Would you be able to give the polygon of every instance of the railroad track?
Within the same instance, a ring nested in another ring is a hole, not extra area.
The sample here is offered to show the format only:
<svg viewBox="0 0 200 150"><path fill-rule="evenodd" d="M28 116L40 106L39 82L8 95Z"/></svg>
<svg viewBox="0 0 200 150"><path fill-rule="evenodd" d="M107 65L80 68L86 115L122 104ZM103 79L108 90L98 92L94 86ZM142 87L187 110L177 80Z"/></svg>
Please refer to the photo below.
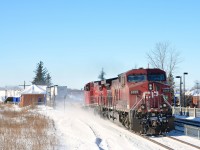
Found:
<svg viewBox="0 0 200 150"><path fill-rule="evenodd" d="M166 137L177 141L188 145L194 148L196 148L200 150L200 147L192 144L178 139L170 136L168 136Z"/></svg>
<svg viewBox="0 0 200 150"><path fill-rule="evenodd" d="M184 149L184 147L187 147L187 149L195 149L200 150L200 147L187 142L182 140L180 140L171 136L164 135L158 136L154 136L155 138L152 138L152 136L142 135L136 132L130 130L126 128L125 127L118 124L117 125L121 127L122 127L127 130L134 134L143 138L153 143L155 143L155 144L160 146L165 149L170 150L179 150L180 145L182 145L182 149ZM166 141L166 137L167 138L171 140L170 142L167 142L173 145L171 145L170 145L166 143L164 143L160 141L156 141L155 139L156 138L165 138ZM178 145L174 145L176 143L172 142L173 141L179 142L176 144Z"/></svg>
<svg viewBox="0 0 200 150"><path fill-rule="evenodd" d="M154 136L154 137L142 135L138 133L128 129L122 125L116 122L113 122L113 124L114 124L125 129L134 134L141 137L142 138L151 142L163 148L163 149L172 150L186 149L188 150L195 149L200 150L200 147L184 141L182 140L177 139L173 137L165 135L163 136Z"/></svg>
<svg viewBox="0 0 200 150"><path fill-rule="evenodd" d="M157 136L153 137L149 137L150 139L159 143L168 147L169 147L169 149L179 150L180 149L193 149L193 150L195 149L200 150L200 147L187 142L182 140L180 140L171 136Z"/></svg>
<svg viewBox="0 0 200 150"><path fill-rule="evenodd" d="M142 135L141 134L128 129L122 125L118 123L114 122L112 122L113 124L118 126L132 133L133 134L134 134L140 137L153 143L163 148L163 149L170 150L174 150L174 149L170 147L156 141L152 139L148 136Z"/></svg>
<svg viewBox="0 0 200 150"><path fill-rule="evenodd" d="M164 149L169 150L173 150L175 149L171 147L166 145L166 144L161 143L151 138L149 137L151 136L141 135L141 134L136 132L132 130L130 130L121 124L117 122L112 122L111 120L112 123L130 132L140 137L153 143L163 148ZM164 136L159 136L162 137Z"/></svg>
<svg viewBox="0 0 200 150"><path fill-rule="evenodd" d="M142 135L133 131L129 131L149 141L151 141L151 142L156 144L168 150L174 150L174 149L161 143L156 141L152 139L148 136Z"/></svg>

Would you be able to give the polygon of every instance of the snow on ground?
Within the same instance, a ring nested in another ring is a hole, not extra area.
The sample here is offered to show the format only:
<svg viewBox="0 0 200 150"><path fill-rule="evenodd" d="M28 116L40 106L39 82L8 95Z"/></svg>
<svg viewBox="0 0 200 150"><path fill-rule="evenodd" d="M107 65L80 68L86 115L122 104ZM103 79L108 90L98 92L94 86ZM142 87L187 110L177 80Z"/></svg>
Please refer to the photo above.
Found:
<svg viewBox="0 0 200 150"><path fill-rule="evenodd" d="M183 141L185 141L192 144L200 147L200 140L196 139L198 138L190 137L183 134L185 133L178 131L173 131L169 133L168 134L168 135Z"/></svg>
<svg viewBox="0 0 200 150"><path fill-rule="evenodd" d="M55 124L60 140L61 145L56 148L63 149L72 150L76 149L85 150L125 150L123 149L130 150L142 150L146 149L151 150L163 149L163 148L138 136L119 126L111 122L111 121L100 118L97 114L96 117L91 110L86 110L88 111L82 109L80 104L78 103L65 102L56 105L56 110L49 107L41 106L39 108L40 112L48 116L54 120ZM173 132L173 136L179 139L182 139L191 143L195 143L200 141L193 138L188 137L182 134ZM166 143L169 145L171 143ZM174 145L177 147L179 145ZM184 149L184 147L181 148Z"/></svg>
<svg viewBox="0 0 200 150"><path fill-rule="evenodd" d="M191 150L191 148L194 150L197 150L197 148L191 147L191 146L186 144L180 143L180 142L173 139L171 139L166 136L167 137L163 136L165 137L152 137L150 138L169 147L175 150ZM200 141L197 139L190 137L184 135L183 132L175 131L171 131L168 135L173 137L179 140L184 141L186 142L200 147Z"/></svg>

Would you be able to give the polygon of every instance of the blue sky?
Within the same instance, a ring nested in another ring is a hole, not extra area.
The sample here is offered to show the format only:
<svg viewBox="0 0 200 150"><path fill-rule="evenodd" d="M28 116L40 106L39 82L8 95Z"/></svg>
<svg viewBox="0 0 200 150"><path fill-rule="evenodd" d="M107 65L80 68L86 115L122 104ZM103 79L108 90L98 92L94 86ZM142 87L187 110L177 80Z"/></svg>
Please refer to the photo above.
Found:
<svg viewBox="0 0 200 150"><path fill-rule="evenodd" d="M195 80L200 80L199 58L200 56L200 1L196 0L189 1L187 0L170 0L166 1L162 0L154 0L148 1L142 0L138 1L134 0L128 0L124 1L116 0L57 0L36 0L32 1L22 0L8 0L0 3L0 63L1 69L0 86L19 85L25 81L30 84L34 76L34 71L37 63L41 60L50 73L54 84L63 85L67 85L68 87L81 89L88 81L97 80L98 75L103 67L106 73L106 78L114 77L121 73L137 66L146 68L148 64L146 53L153 49L156 43L167 41L180 52L182 60L173 76L182 75L186 70L189 74L186 78L186 87L192 87ZM178 79L174 79L176 80L178 85Z"/></svg>

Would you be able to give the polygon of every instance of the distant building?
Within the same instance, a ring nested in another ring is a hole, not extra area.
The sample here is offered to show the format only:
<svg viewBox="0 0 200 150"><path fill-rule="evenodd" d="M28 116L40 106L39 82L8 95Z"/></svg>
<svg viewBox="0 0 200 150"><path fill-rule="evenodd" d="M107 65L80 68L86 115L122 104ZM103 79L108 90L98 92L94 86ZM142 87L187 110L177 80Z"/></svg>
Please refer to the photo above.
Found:
<svg viewBox="0 0 200 150"><path fill-rule="evenodd" d="M36 85L32 85L30 86L23 91L21 93L21 99L19 104L21 108L22 107L30 105L41 104L39 103L45 104L46 98L46 90L45 90L42 88Z"/></svg>
<svg viewBox="0 0 200 150"><path fill-rule="evenodd" d="M200 94L195 94L193 97L193 104L198 108L200 108Z"/></svg>
<svg viewBox="0 0 200 150"><path fill-rule="evenodd" d="M192 101L195 107L200 108L200 89L196 89L189 91L185 93L186 95L191 96L192 96Z"/></svg>
<svg viewBox="0 0 200 150"><path fill-rule="evenodd" d="M50 87L48 87L45 85L29 85L31 86L26 86L25 89L23 87L19 86L2 88L0 86L0 101L3 102L7 101L15 103L19 103L20 107L22 107L34 104L43 104L54 107L55 105L56 107L56 103L61 103L65 101L82 102L83 100L83 90L71 89L67 88L67 86L59 86L55 85Z"/></svg>
<svg viewBox="0 0 200 150"><path fill-rule="evenodd" d="M68 93L67 90L67 86L61 86L53 85L55 86L47 87L47 99L46 97L47 101L47 105L50 106L54 107L58 101L59 102L60 102L66 99Z"/></svg>
<svg viewBox="0 0 200 150"><path fill-rule="evenodd" d="M20 87L14 86L10 86L8 87L0 87L0 102L5 102L7 98L15 98L19 99L20 95L21 97L21 91L24 90Z"/></svg>

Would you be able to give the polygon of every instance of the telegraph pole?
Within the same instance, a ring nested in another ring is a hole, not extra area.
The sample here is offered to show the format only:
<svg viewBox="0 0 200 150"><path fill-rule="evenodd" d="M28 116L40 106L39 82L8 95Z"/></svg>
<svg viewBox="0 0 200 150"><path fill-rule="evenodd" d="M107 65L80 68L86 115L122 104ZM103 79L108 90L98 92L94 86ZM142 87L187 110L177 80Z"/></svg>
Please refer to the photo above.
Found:
<svg viewBox="0 0 200 150"><path fill-rule="evenodd" d="M24 88L24 90L26 86L30 86L31 85L27 85L26 84L25 80L23 85L19 85L19 86L23 86Z"/></svg>
<svg viewBox="0 0 200 150"><path fill-rule="evenodd" d="M197 103L198 105L199 97L199 92L198 88L199 82L197 81L196 85L197 83Z"/></svg>
<svg viewBox="0 0 200 150"><path fill-rule="evenodd" d="M183 103L185 104L183 104L185 108L187 105L185 95L185 75L189 75L187 74L189 73L185 72L183 74L184 82L183 80L184 84L184 99Z"/></svg>

